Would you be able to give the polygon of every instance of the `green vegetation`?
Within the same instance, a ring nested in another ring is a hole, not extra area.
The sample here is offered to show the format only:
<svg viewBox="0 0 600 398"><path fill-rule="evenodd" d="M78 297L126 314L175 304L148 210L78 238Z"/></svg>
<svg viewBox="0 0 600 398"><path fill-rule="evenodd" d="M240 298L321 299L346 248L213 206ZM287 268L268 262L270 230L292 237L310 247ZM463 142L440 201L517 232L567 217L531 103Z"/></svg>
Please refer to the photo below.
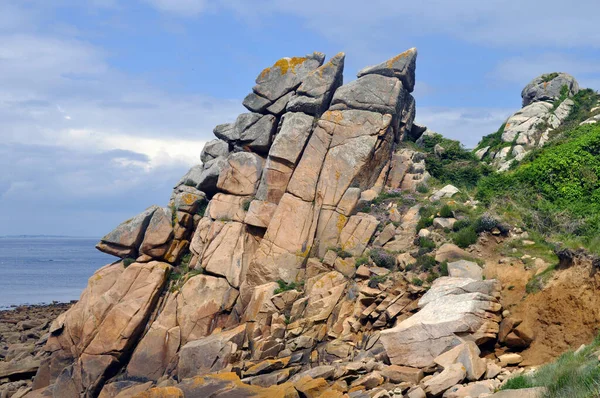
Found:
<svg viewBox="0 0 600 398"><path fill-rule="evenodd" d="M377 266L389 269L393 269L396 265L396 261L395 256L389 253L383 249L372 249L369 253L370 257Z"/></svg>
<svg viewBox="0 0 600 398"><path fill-rule="evenodd" d="M445 218L450 218L454 217L454 214L451 208L448 204L444 204L446 205L443 205L439 212L439 216Z"/></svg>
<svg viewBox="0 0 600 398"><path fill-rule="evenodd" d="M249 199L243 202L243 210L247 212L249 210L250 206L252 200L250 199Z"/></svg>
<svg viewBox="0 0 600 398"><path fill-rule="evenodd" d="M339 247L330 248L330 250L332 250L336 252L337 256L343 259L345 259L353 256L352 255L352 254L347 251L346 251Z"/></svg>
<svg viewBox="0 0 600 398"><path fill-rule="evenodd" d="M423 146L427 154L426 159L426 168L429 173L438 180L443 183L449 183L461 187L474 187L483 176L489 175L494 171L491 167L480 162L473 153L463 148L460 142L448 139L438 134L424 137ZM439 156L434 153L434 148L438 144L445 149Z"/></svg>
<svg viewBox="0 0 600 398"><path fill-rule="evenodd" d="M547 391L544 397L551 398L591 398L600 396L600 369L597 352L600 347L600 338L596 338L593 342L579 353L569 352L562 355L553 363L544 366L531 374L518 376L510 379L503 385L502 390L521 389L535 387L545 387Z"/></svg>
<svg viewBox="0 0 600 398"><path fill-rule="evenodd" d="M554 101L552 111L553 112L559 107L562 102L568 98L569 93L569 89L567 85L563 85L561 88L560 95L558 99Z"/></svg>
<svg viewBox="0 0 600 398"><path fill-rule="evenodd" d="M123 261L123 265L126 269L128 267L135 262L135 259L131 258L124 258Z"/></svg>
<svg viewBox="0 0 600 398"><path fill-rule="evenodd" d="M496 152L501 149L508 146L512 146L512 143L508 142L504 142L501 137L504 132L507 123L503 123L497 131L493 133L483 137L482 139L474 150L475 152L486 147L489 147L488 151L482 160L489 162L491 161L489 154L493 152Z"/></svg>
<svg viewBox="0 0 600 398"><path fill-rule="evenodd" d="M412 279L411 283L416 286L422 286L424 282L420 278L416 277Z"/></svg>
<svg viewBox="0 0 600 398"><path fill-rule="evenodd" d="M422 193L420 194L425 194L429 192L429 187L424 183L419 183L416 187L417 192Z"/></svg>
<svg viewBox="0 0 600 398"><path fill-rule="evenodd" d="M198 205L198 207L197 214L202 217L205 215L206 210L208 206L208 202L206 200L202 200Z"/></svg>
<svg viewBox="0 0 600 398"><path fill-rule="evenodd" d="M418 257L417 256L416 262L413 266L418 270L425 272L429 272L430 271L436 266L436 262L434 257L429 255L422 255Z"/></svg>
<svg viewBox="0 0 600 398"><path fill-rule="evenodd" d="M552 72L554 73L545 74L541 76L542 80L542 82L544 82L546 83L551 81L557 77L558 77L559 74L556 72Z"/></svg>
<svg viewBox="0 0 600 398"><path fill-rule="evenodd" d="M461 248L466 248L473 244L477 242L478 237L477 233L473 227L468 227L460 230L452 234L452 239L455 244Z"/></svg>
<svg viewBox="0 0 600 398"><path fill-rule="evenodd" d="M368 286L372 288L377 288L380 283L384 283L387 279L388 278L387 275L374 275L370 277L369 281Z"/></svg>
<svg viewBox="0 0 600 398"><path fill-rule="evenodd" d="M448 266L448 261L443 261L445 262L440 263L439 267L441 276L447 276L449 275Z"/></svg>
<svg viewBox="0 0 600 398"><path fill-rule="evenodd" d="M365 255L364 255L360 257L358 257L355 261L356 268L362 265L368 265L369 263L369 257Z"/></svg>
<svg viewBox="0 0 600 398"><path fill-rule="evenodd" d="M526 292L529 294L536 293L542 290L546 284L552 276L556 268L556 265L551 265L538 275L534 276L526 285Z"/></svg>
<svg viewBox="0 0 600 398"><path fill-rule="evenodd" d="M600 125L584 125L564 133L560 139L537 151L513 171L491 175L481 180L478 185L477 198L489 206L493 206L501 213L506 213L521 224L545 236L556 235L562 240L587 247L598 252L596 244L600 229Z"/></svg>
<svg viewBox="0 0 600 398"><path fill-rule="evenodd" d="M286 291L295 290L301 291L303 283L299 283L293 282L288 283L281 279L276 281L279 286L276 290L275 288L274 294L277 294L282 293Z"/></svg>

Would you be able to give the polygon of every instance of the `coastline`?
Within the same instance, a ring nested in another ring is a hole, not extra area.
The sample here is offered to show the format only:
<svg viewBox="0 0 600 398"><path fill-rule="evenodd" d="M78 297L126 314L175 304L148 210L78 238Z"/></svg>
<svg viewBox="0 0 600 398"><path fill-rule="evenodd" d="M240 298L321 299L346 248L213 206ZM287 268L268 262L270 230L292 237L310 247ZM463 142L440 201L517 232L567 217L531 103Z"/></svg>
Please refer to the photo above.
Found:
<svg viewBox="0 0 600 398"><path fill-rule="evenodd" d="M65 303L55 302L48 304L21 305L12 307L8 309L0 310L0 396L11 396L15 394L20 397L30 390L33 383L33 379L44 357L43 349L47 340L50 326L55 319L78 301L73 301Z"/></svg>

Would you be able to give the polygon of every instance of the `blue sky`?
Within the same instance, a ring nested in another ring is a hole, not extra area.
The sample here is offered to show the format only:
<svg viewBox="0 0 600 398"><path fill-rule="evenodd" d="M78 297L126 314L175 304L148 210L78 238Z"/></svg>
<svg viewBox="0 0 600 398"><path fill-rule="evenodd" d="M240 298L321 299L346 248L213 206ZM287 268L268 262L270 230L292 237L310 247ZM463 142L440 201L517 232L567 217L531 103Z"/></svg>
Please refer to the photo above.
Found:
<svg viewBox="0 0 600 398"><path fill-rule="evenodd" d="M243 111L241 100L250 91L257 73L283 56L300 56L318 50L330 56L346 51L345 81L352 81L360 68L381 62L413 46L419 49L417 65L417 121L473 147L481 136L494 132L509 114L520 108L520 90L530 79L545 72L562 71L573 74L583 87L600 88L600 29L596 28L600 7L598 0L581 0L569 5L558 0L475 0L435 1L277 0L0 0L0 211L0 234L56 234L101 236L123 220L153 204L166 205L173 185L190 166L199 162L199 154L216 124L232 121Z"/></svg>

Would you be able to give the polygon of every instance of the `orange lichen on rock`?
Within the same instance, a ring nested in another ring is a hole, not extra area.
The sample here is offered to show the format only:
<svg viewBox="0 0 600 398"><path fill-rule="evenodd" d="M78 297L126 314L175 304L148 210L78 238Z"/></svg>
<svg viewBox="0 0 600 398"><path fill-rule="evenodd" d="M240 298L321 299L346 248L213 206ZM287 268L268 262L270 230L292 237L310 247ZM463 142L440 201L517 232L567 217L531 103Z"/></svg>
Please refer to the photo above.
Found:
<svg viewBox="0 0 600 398"><path fill-rule="evenodd" d="M287 58L287 57L279 60L271 67L266 68L260 73L260 78L265 78L269 74L271 70L275 68L279 68L281 75L283 75L289 72L295 73L296 67L302 64L307 61L308 57L297 57Z"/></svg>
<svg viewBox="0 0 600 398"><path fill-rule="evenodd" d="M412 49L410 49L394 57L387 61L387 67L389 68L393 68L394 64L399 60L402 58L405 58L409 56L409 55L412 51Z"/></svg>

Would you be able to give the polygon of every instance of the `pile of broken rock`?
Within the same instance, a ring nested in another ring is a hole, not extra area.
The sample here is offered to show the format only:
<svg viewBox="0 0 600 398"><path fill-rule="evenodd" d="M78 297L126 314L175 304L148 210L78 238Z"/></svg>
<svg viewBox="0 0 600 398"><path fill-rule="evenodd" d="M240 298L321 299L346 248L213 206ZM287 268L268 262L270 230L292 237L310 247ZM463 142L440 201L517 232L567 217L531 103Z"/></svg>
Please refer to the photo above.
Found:
<svg viewBox="0 0 600 398"><path fill-rule="evenodd" d="M381 64L363 69L355 81L342 86L343 53L325 63L323 54L283 59L261 72L244 104L251 112L240 115L234 123L215 127L217 139L208 143L201 154L203 165L191 169L174 189L169 208L153 207L119 226L100 241L97 248L122 259L95 272L77 304L53 322L34 384L27 392L29 397L218 397L222 396L333 397L463 397L492 393L510 373L497 358L480 358L480 345L495 344L502 320L498 281L481 279L481 271L459 264L450 268L452 273L420 287L399 265L412 262L420 206L388 208L385 221L361 210L383 191L413 191L428 180L422 155L401 145L407 135L415 139L426 130L414 124L415 104L413 96L417 50L411 49ZM434 253L438 262L460 258L463 252L447 242ZM363 255L374 248L388 251L390 259L385 268ZM448 189L437 195L452 196L457 190Z"/></svg>

